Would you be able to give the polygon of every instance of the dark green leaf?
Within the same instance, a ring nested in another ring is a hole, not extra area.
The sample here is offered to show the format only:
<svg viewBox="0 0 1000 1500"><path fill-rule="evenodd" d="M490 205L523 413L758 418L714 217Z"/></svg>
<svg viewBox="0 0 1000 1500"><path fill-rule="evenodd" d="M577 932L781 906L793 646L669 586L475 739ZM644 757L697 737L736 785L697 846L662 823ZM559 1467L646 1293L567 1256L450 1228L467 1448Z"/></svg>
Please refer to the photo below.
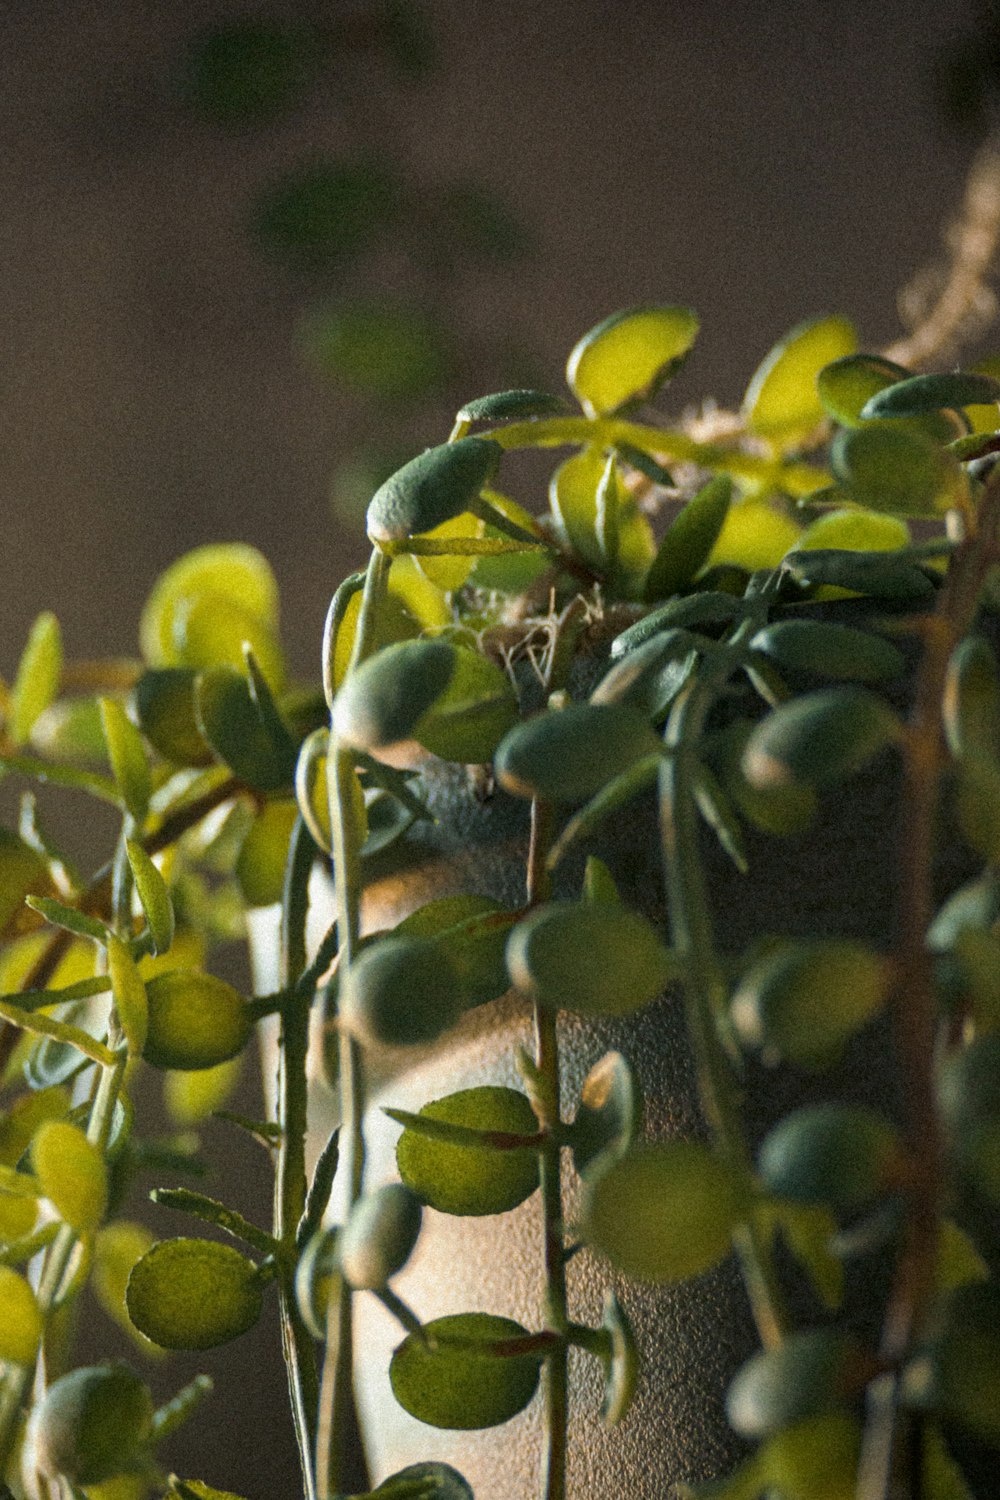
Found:
<svg viewBox="0 0 1000 1500"><path fill-rule="evenodd" d="M756 1354L741 1367L729 1387L726 1402L727 1417L734 1430L745 1438L760 1440L807 1416L834 1410L853 1400L861 1391L871 1373L871 1358L857 1341L837 1330L824 1328L791 1334L779 1347Z"/></svg>
<svg viewBox="0 0 1000 1500"><path fill-rule="evenodd" d="M833 548L793 550L787 554L782 566L789 576L805 587L835 586L893 602L919 604L928 602L935 597L935 587L931 579L910 560L897 557L890 552L863 552Z"/></svg>
<svg viewBox="0 0 1000 1500"><path fill-rule="evenodd" d="M141 1463L151 1430L153 1405L148 1387L127 1365L119 1362L74 1369L53 1382L32 1410L25 1435L26 1456L30 1455L31 1467L51 1481L67 1480L76 1485L93 1485L123 1474Z"/></svg>
<svg viewBox="0 0 1000 1500"><path fill-rule="evenodd" d="M557 711L549 711L515 727L500 744L494 759L497 777L506 790L523 797L538 797L569 803L585 800L640 759L661 752L661 743L643 716L623 705L572 703Z"/></svg>
<svg viewBox="0 0 1000 1500"><path fill-rule="evenodd" d="M419 639L387 646L370 657L346 678L335 699L333 713L333 731L341 743L364 750L378 750L412 738L418 724L449 686L457 661L457 648L448 641Z"/></svg>
<svg viewBox="0 0 1000 1500"><path fill-rule="evenodd" d="M753 966L741 982L732 1001L731 1021L744 1046L763 1052L766 1061L788 1061L805 1068L822 1069L838 1058L848 1038L872 1019L884 1005L890 982L886 961L874 951L855 942L830 939L781 944Z"/></svg>
<svg viewBox="0 0 1000 1500"><path fill-rule="evenodd" d="M249 1222L240 1214L218 1201L203 1194L183 1188L160 1188L151 1191L150 1197L153 1202L195 1217L212 1224L264 1254L274 1254L276 1247L275 1242L268 1233Z"/></svg>
<svg viewBox="0 0 1000 1500"><path fill-rule="evenodd" d="M371 158L353 161L323 161L298 168L271 185L255 208L255 231L266 249L288 263L309 269L330 269L383 241L401 207L401 189L393 163Z"/></svg>
<svg viewBox="0 0 1000 1500"><path fill-rule="evenodd" d="M970 635L959 644L950 659L942 704L945 731L950 749L957 758L979 755L994 757L1000 755L1000 676L995 655L990 645L981 635Z"/></svg>
<svg viewBox="0 0 1000 1500"><path fill-rule="evenodd" d="M536 1149L494 1150L487 1144L458 1144L421 1133L414 1122L400 1135L396 1153L400 1176L423 1202L439 1211L455 1215L478 1216L507 1212L525 1200L538 1186L538 1157ZM460 1091L423 1106L418 1118L483 1132L514 1136L535 1135L539 1126L526 1095L515 1090L492 1085Z"/></svg>
<svg viewBox="0 0 1000 1500"><path fill-rule="evenodd" d="M885 388L909 377L910 373L903 367L879 355L861 353L847 355L831 362L821 369L817 378L817 389L820 401L827 414L843 426L853 427L861 424L862 410L870 399Z"/></svg>
<svg viewBox="0 0 1000 1500"><path fill-rule="evenodd" d="M454 443L431 448L411 461L387 480L374 496L369 507L367 524L369 536L376 541L389 542L427 531L466 510L497 472L502 454L500 446L490 440L465 438Z"/></svg>
<svg viewBox="0 0 1000 1500"><path fill-rule="evenodd" d="M765 1138L757 1163L763 1182L774 1194L796 1202L826 1204L840 1212L851 1215L866 1207L876 1196L897 1184L900 1159L896 1133L887 1121L869 1109L839 1104L823 1104L800 1109L785 1117Z"/></svg>
<svg viewBox="0 0 1000 1500"><path fill-rule="evenodd" d="M518 720L518 701L511 682L502 668L478 651L464 646L452 645L452 668L446 685L414 727L413 735L424 747L443 759L466 764L486 763L490 760L499 742Z"/></svg>
<svg viewBox="0 0 1000 1500"><path fill-rule="evenodd" d="M867 401L860 414L863 420L912 416L947 408L959 409L968 405L1000 402L1000 381L987 375L956 371L947 373L917 375L899 381L872 395Z"/></svg>
<svg viewBox="0 0 1000 1500"><path fill-rule="evenodd" d="M707 591L672 600L647 614L630 626L613 640L610 652L612 659L618 659L635 650L663 631L676 628L693 629L707 625L722 625L730 623L744 613L744 605L740 599L729 593Z"/></svg>
<svg viewBox="0 0 1000 1500"><path fill-rule="evenodd" d="M218 756L242 783L261 791L272 791L293 785L297 749L286 729L278 732L273 723L264 720L248 679L232 667L218 666L200 673L196 685L196 710L200 731Z"/></svg>
<svg viewBox="0 0 1000 1500"><path fill-rule="evenodd" d="M535 909L513 929L507 944L507 964L514 986L550 1010L567 1009L583 1015L622 1015L644 1006L659 995L676 972L676 964L649 921L630 908L602 903L553 902Z"/></svg>
<svg viewBox="0 0 1000 1500"><path fill-rule="evenodd" d="M630 309L614 313L584 335L571 352L567 366L567 382L589 415L602 415L651 399L662 385L679 369L694 343L700 322L691 309L675 306L656 306Z"/></svg>
<svg viewBox="0 0 1000 1500"><path fill-rule="evenodd" d="M740 1218L740 1186L729 1167L705 1146L693 1141L676 1140L662 1145L638 1144L623 1156L609 1162L599 1157L594 1173L586 1183L582 1228L586 1241L611 1259L622 1272L641 1281L679 1283L713 1267L729 1253L732 1233Z"/></svg>
<svg viewBox="0 0 1000 1500"><path fill-rule="evenodd" d="M339 1013L342 1024L368 1046L408 1046L433 1041L455 1024L466 1004L458 975L438 944L426 939L393 936L379 939L366 946L339 980Z"/></svg>
<svg viewBox="0 0 1000 1500"><path fill-rule="evenodd" d="M194 1238L178 1238L157 1242L134 1266L126 1288L126 1302L129 1315L136 1327L155 1343L167 1349L204 1349L225 1343L248 1331L258 1321L262 1303L262 1287L257 1267L241 1253L227 1245Z"/></svg>
<svg viewBox="0 0 1000 1500"><path fill-rule="evenodd" d="M831 463L835 475L847 488L854 499L866 507L899 515L934 516L966 501L969 493L967 477L955 457L923 435L898 429L890 422L880 422L838 432L831 447Z"/></svg>
<svg viewBox="0 0 1000 1500"><path fill-rule="evenodd" d="M618 442L615 446L615 451L621 460L652 483L662 488L673 488L675 482L668 470L651 454L630 444Z"/></svg>
<svg viewBox="0 0 1000 1500"><path fill-rule="evenodd" d="M749 737L743 759L743 769L751 785L762 788L799 784L822 786L833 784L864 767L878 753L899 740L903 728L894 712L869 690L857 686L820 690L782 704L757 725Z"/></svg>
<svg viewBox="0 0 1000 1500"><path fill-rule="evenodd" d="M470 423L478 421L493 423L508 420L522 420L534 417L559 415L567 411L567 404L561 397L531 389L513 389L477 398L465 403L456 415L456 421Z"/></svg>
<svg viewBox="0 0 1000 1500"><path fill-rule="evenodd" d="M947 1300L942 1327L932 1355L935 1384L945 1414L995 1448L1000 1440L1000 1380L1000 1288L993 1282L962 1286Z"/></svg>
<svg viewBox="0 0 1000 1500"><path fill-rule="evenodd" d="M340 1235L338 1250L339 1266L346 1282L355 1289L378 1291L405 1265L418 1239L422 1220L420 1198L404 1183L388 1183L366 1194L353 1205Z"/></svg>
<svg viewBox="0 0 1000 1500"><path fill-rule="evenodd" d="M781 668L864 683L887 680L900 675L906 668L905 658L895 645L881 636L834 622L786 619L768 624L751 639L751 649L764 654Z"/></svg>
<svg viewBox="0 0 1000 1500"><path fill-rule="evenodd" d="M439 1318L425 1325L426 1343L408 1335L392 1357L390 1376L393 1392L401 1406L419 1420L438 1428L468 1430L496 1426L508 1421L530 1403L537 1386L541 1361L540 1353L497 1354L494 1349L527 1337L525 1328L508 1318L477 1312Z"/></svg>
<svg viewBox="0 0 1000 1500"><path fill-rule="evenodd" d="M411 1465L391 1476L372 1492L373 1496L380 1495L386 1500L473 1500L472 1489L462 1475L449 1465L435 1462Z"/></svg>
<svg viewBox="0 0 1000 1500"><path fill-rule="evenodd" d="M195 712L195 685L197 675L193 669L176 667L146 670L134 688L133 702L140 729L156 750L167 759L177 764L196 766L210 763L212 754L199 729Z"/></svg>
<svg viewBox="0 0 1000 1500"><path fill-rule="evenodd" d="M443 950L459 978L467 1005L476 1006L499 998L509 987L505 956L507 937L517 917L491 898L469 893L438 898L418 908L395 928L396 934L431 939Z"/></svg>
<svg viewBox="0 0 1000 1500"><path fill-rule="evenodd" d="M646 579L644 597L649 601L667 598L680 592L690 583L706 562L722 530L733 497L733 485L728 476L718 475L713 478L684 506L668 529L659 547Z"/></svg>

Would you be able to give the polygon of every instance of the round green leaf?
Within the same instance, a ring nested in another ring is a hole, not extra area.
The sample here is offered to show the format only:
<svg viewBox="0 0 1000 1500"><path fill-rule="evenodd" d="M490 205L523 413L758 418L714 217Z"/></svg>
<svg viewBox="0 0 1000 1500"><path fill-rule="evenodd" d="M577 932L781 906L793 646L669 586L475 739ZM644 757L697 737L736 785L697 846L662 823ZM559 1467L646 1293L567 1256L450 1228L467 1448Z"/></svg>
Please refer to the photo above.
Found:
<svg viewBox="0 0 1000 1500"><path fill-rule="evenodd" d="M168 760L181 765L199 766L211 762L212 753L198 726L195 710L195 690L196 674L191 668L172 667L146 670L140 678L133 692L134 711L143 734L158 752Z"/></svg>
<svg viewBox="0 0 1000 1500"><path fill-rule="evenodd" d="M65 1117L70 1107L70 1098L65 1088L54 1086L31 1091L13 1100L0 1118L0 1164L16 1168L40 1125L46 1121Z"/></svg>
<svg viewBox="0 0 1000 1500"><path fill-rule="evenodd" d="M505 959L506 943L512 923L511 914L498 902L489 897L465 893L453 896L438 898L416 909L396 927L395 934L433 939L444 951L459 978L467 1007L485 1004L503 995L510 988Z"/></svg>
<svg viewBox="0 0 1000 1500"><path fill-rule="evenodd" d="M826 1204L849 1215L862 1209L892 1185L898 1172L899 1152L896 1134L888 1122L871 1110L836 1104L825 1104L798 1109L779 1123L767 1136L761 1148L758 1165L763 1182L776 1195L797 1202Z"/></svg>
<svg viewBox="0 0 1000 1500"><path fill-rule="evenodd" d="M42 1124L34 1136L31 1149L32 1163L44 1193L64 1221L80 1234L90 1234L99 1226L107 1208L108 1190L108 1175L106 1162L97 1146L90 1142L82 1129L69 1121L49 1120Z"/></svg>
<svg viewBox="0 0 1000 1500"><path fill-rule="evenodd" d="M752 967L740 984L733 999L730 1015L735 1031L745 1046L762 1052L766 1062L787 1061L809 1069L823 1069L839 1057L848 1038L872 1019L884 1005L888 990L889 976L885 959L869 948L845 940L817 940L782 945Z"/></svg>
<svg viewBox="0 0 1000 1500"><path fill-rule="evenodd" d="M154 976L147 982L148 1030L143 1055L153 1066L166 1069L197 1070L212 1067L233 1057L242 1050L253 1028L246 1001L234 988L217 977L192 969L174 969Z"/></svg>
<svg viewBox="0 0 1000 1500"><path fill-rule="evenodd" d="M7 716L7 728L13 743L19 747L27 742L35 722L57 696L62 672L63 654L61 631L56 615L44 611L34 621L18 666L11 692Z"/></svg>
<svg viewBox="0 0 1000 1500"><path fill-rule="evenodd" d="M996 756L1000 753L1000 676L995 655L989 643L980 635L969 635L959 643L949 662L942 707L946 736L952 753L960 758L977 755Z"/></svg>
<svg viewBox="0 0 1000 1500"><path fill-rule="evenodd" d="M206 594L227 599L274 632L278 622L278 592L274 576L266 560L256 549L240 543L209 545L195 549L174 562L158 579L143 610L140 622L140 642L144 658L154 667L183 665L175 643L175 620L182 603Z"/></svg>
<svg viewBox="0 0 1000 1500"><path fill-rule="evenodd" d="M840 1331L825 1328L790 1334L779 1347L755 1355L743 1365L728 1388L726 1403L728 1420L736 1432L748 1439L763 1439L805 1417L836 1409L852 1399L863 1386L867 1374L865 1353L856 1341Z"/></svg>
<svg viewBox="0 0 1000 1500"><path fill-rule="evenodd" d="M231 667L219 666L200 673L196 683L195 703L199 730L216 754L243 783L259 791L271 791L290 786L294 777L296 748L288 732L262 711L248 678Z"/></svg>
<svg viewBox="0 0 1000 1500"><path fill-rule="evenodd" d="M743 412L749 430L757 435L783 442L791 442L812 430L824 418L824 409L817 388L817 378L824 367L834 360L853 353L858 345L854 326L843 317L835 316L808 321L796 326L773 347L752 377L743 401Z"/></svg>
<svg viewBox="0 0 1000 1500"><path fill-rule="evenodd" d="M456 1023L466 1003L458 975L439 945L427 940L403 936L391 936L369 943L339 979L339 1015L341 1024L367 1045L405 1046L431 1042Z"/></svg>
<svg viewBox="0 0 1000 1500"><path fill-rule="evenodd" d="M205 592L179 601L173 619L173 635L177 657L184 666L197 670L219 666L229 666L239 671L243 668L245 648L249 647L268 682L280 687L285 679L284 657L273 628L242 604L223 595Z"/></svg>
<svg viewBox="0 0 1000 1500"><path fill-rule="evenodd" d="M258 1320L262 1303L262 1287L255 1263L230 1246L197 1238L177 1238L158 1242L136 1263L127 1282L126 1303L131 1322L149 1339L166 1349L204 1349L225 1343L248 1331Z"/></svg>
<svg viewBox="0 0 1000 1500"><path fill-rule="evenodd" d="M878 753L899 739L901 728L899 720L887 704L865 688L847 687L816 691L782 704L757 725L749 737L743 759L743 770L750 784L763 789L798 784L821 786L832 784L863 768Z"/></svg>
<svg viewBox="0 0 1000 1500"><path fill-rule="evenodd" d="M427 450L395 473L377 491L368 507L367 526L369 536L376 542L390 542L428 531L442 522L467 510L478 499L481 489L497 474L503 450L491 440L464 438L452 444L441 445Z"/></svg>
<svg viewBox="0 0 1000 1500"><path fill-rule="evenodd" d="M532 389L512 389L473 399L465 403L456 415L456 422L497 422L509 420L522 420L535 417L559 415L567 411L567 404L561 397Z"/></svg>
<svg viewBox="0 0 1000 1500"><path fill-rule="evenodd" d="M568 385L589 415L603 415L651 399L681 366L694 343L700 324L695 312L681 306L653 306L617 311L590 330L575 346L568 359L566 375Z"/></svg>
<svg viewBox="0 0 1000 1500"><path fill-rule="evenodd" d="M995 1201L1000 1200L1000 1035L995 1033L977 1038L948 1057L938 1080L938 1098L942 1116L947 1128L951 1153L964 1169L969 1172L982 1192Z"/></svg>
<svg viewBox="0 0 1000 1500"><path fill-rule="evenodd" d="M989 375L957 371L944 373L920 374L893 383L869 398L860 414L863 420L913 416L946 408L959 409L968 405L1000 402L1000 382Z"/></svg>
<svg viewBox="0 0 1000 1500"><path fill-rule="evenodd" d="M598 903L554 902L537 908L513 929L507 944L507 965L515 987L550 1010L567 1009L583 1015L624 1015L656 999L676 972L675 963L653 927L642 915L627 907Z"/></svg>
<svg viewBox="0 0 1000 1500"><path fill-rule="evenodd" d="M396 1157L400 1175L422 1202L441 1212L466 1216L481 1216L506 1212L526 1200L538 1186L538 1155L534 1149L500 1150L452 1143L423 1134L414 1128L405 1128L397 1144ZM515 1135L534 1135L539 1127L527 1096L515 1090L495 1085L464 1090L426 1104L420 1111L420 1117L473 1129Z"/></svg>
<svg viewBox="0 0 1000 1500"><path fill-rule="evenodd" d="M370 657L346 678L335 698L333 710L333 731L340 743L366 751L379 750L412 738L420 722L449 686L456 666L458 648L444 640L419 639L387 646Z"/></svg>
<svg viewBox="0 0 1000 1500"><path fill-rule="evenodd" d="M8 1266L0 1265L0 1304L3 1308L3 1318L0 1322L0 1361L23 1365L33 1365L44 1326L32 1286L26 1278Z"/></svg>
<svg viewBox="0 0 1000 1500"><path fill-rule="evenodd" d="M796 1500L853 1500L857 1492L857 1474L861 1443L860 1423L854 1415L844 1411L834 1411L805 1418L773 1435L752 1459L756 1475L751 1494L776 1492L782 1496L794 1496Z"/></svg>
<svg viewBox="0 0 1000 1500"><path fill-rule="evenodd" d="M241 845L235 871L247 907L263 907L279 902L282 895L289 844L299 809L295 801L278 800L267 803L253 820Z"/></svg>
<svg viewBox="0 0 1000 1500"><path fill-rule="evenodd" d="M382 1495L384 1500L473 1500L472 1489L462 1475L449 1465L434 1462L411 1465L391 1476L376 1488L372 1495Z"/></svg>
<svg viewBox="0 0 1000 1500"><path fill-rule="evenodd" d="M406 1263L418 1239L422 1218L421 1204L416 1194L404 1183L389 1183L367 1194L354 1204L340 1235L338 1250L339 1266L346 1282L355 1289L380 1291Z"/></svg>
<svg viewBox="0 0 1000 1500"><path fill-rule="evenodd" d="M968 482L960 464L948 451L921 434L897 428L890 422L879 422L839 432L831 446L831 464L835 475L860 504L877 511L886 511L899 515L932 516L941 514L968 498Z"/></svg>
<svg viewBox="0 0 1000 1500"><path fill-rule="evenodd" d="M557 711L549 711L514 727L499 745L493 762L501 786L515 795L571 803L586 800L644 756L659 754L663 746L645 719L633 709L621 704L571 703Z"/></svg>
<svg viewBox="0 0 1000 1500"><path fill-rule="evenodd" d="M153 1236L145 1227L133 1222L120 1220L103 1226L95 1237L93 1267L90 1285L104 1312L134 1337L136 1332L128 1317L125 1302L125 1292L128 1278L135 1264L153 1245ZM149 1346L140 1338L147 1350Z"/></svg>
<svg viewBox="0 0 1000 1500"><path fill-rule="evenodd" d="M773 622L758 632L750 641L751 648L773 660L778 667L856 682L878 682L899 676L906 668L906 660L897 647L882 636L833 622L788 619Z"/></svg>
<svg viewBox="0 0 1000 1500"><path fill-rule="evenodd" d="M885 388L909 377L910 372L903 367L879 355L864 353L855 353L833 360L821 369L817 377L817 390L820 401L827 414L843 426L854 427L862 423L862 411L868 401Z"/></svg>
<svg viewBox="0 0 1000 1500"><path fill-rule="evenodd" d="M1000 862L1000 761L980 753L966 757L960 762L957 786L957 802L959 822L963 834L970 847L979 853L992 864Z"/></svg>
<svg viewBox="0 0 1000 1500"><path fill-rule="evenodd" d="M452 669L446 686L414 727L414 736L424 747L443 759L466 764L488 763L499 742L518 720L518 700L509 677L501 668L478 651L454 644Z"/></svg>
<svg viewBox="0 0 1000 1500"><path fill-rule="evenodd" d="M642 1121L642 1097L638 1080L631 1065L620 1052L608 1052L591 1070L582 1086L578 1111L572 1127L572 1148L576 1169L581 1174L599 1156L606 1152L621 1155L631 1148L640 1130Z"/></svg>
<svg viewBox="0 0 1000 1500"><path fill-rule="evenodd" d="M910 528L901 518L857 507L827 511L809 524L796 543L796 552L835 549L858 552L891 552L907 546L910 541Z"/></svg>
<svg viewBox="0 0 1000 1500"><path fill-rule="evenodd" d="M226 1105L238 1086L242 1071L242 1055L208 1068L166 1072L163 1082L164 1103L170 1118L179 1127L190 1127L204 1123L212 1114Z"/></svg>
<svg viewBox="0 0 1000 1500"><path fill-rule="evenodd" d="M509 1319L478 1312L439 1318L425 1325L425 1344L410 1334L393 1354L389 1376L396 1399L410 1415L436 1428L468 1430L497 1426L511 1419L530 1402L537 1386L541 1361L540 1354L506 1355L492 1353L489 1346L528 1336L524 1327Z"/></svg>
<svg viewBox="0 0 1000 1500"><path fill-rule="evenodd" d="M732 1233L741 1216L741 1190L731 1170L705 1146L693 1141L673 1141L662 1145L640 1144L586 1181L582 1228L583 1237L627 1275L646 1282L680 1283L715 1266L729 1253Z"/></svg>
<svg viewBox="0 0 1000 1500"><path fill-rule="evenodd" d="M684 506L664 535L645 581L644 598L650 602L671 597L686 587L705 564L722 530L733 496L733 485L728 476L718 475L709 480Z"/></svg>
<svg viewBox="0 0 1000 1500"><path fill-rule="evenodd" d="M151 1435L154 1406L148 1388L128 1366L117 1363L76 1369L56 1380L32 1409L25 1435L26 1452L32 1467L51 1479L62 1477L76 1484L94 1485L133 1469Z"/></svg>

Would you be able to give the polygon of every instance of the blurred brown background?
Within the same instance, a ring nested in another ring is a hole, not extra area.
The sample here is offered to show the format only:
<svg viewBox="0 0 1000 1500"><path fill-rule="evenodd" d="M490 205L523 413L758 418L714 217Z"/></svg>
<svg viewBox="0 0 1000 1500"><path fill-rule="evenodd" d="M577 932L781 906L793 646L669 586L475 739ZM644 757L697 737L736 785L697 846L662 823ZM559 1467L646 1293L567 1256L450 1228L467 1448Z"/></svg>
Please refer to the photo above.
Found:
<svg viewBox="0 0 1000 1500"><path fill-rule="evenodd" d="M941 65L990 24L989 7L919 0L735 3L731 0L553 0L549 3L428 0L421 8L437 61L411 77L415 55L390 56L370 27L375 5L265 0L251 9L214 0L6 0L0 10L0 478L4 523L0 568L0 672L13 670L30 620L43 607L58 611L71 655L134 651L136 614L157 572L179 552L208 539L246 539L269 554L280 580L291 660L299 675L315 674L324 612L335 581L364 555L358 496L345 500L344 463L442 441L461 400L518 381L560 388L565 353L585 329L616 307L650 300L689 302L703 315L703 337L676 390L676 404L710 393L735 402L760 356L795 321L827 310L849 313L873 345L896 334L895 291L937 249L941 222L956 206L972 144L939 109ZM192 1452L172 1459L184 1472L257 1498L295 1487L293 1452L271 1324L215 1358L183 1359L153 1377L163 1395L196 1368L237 1371L229 1390L205 1409ZM437 379L428 396L379 402L322 373L302 354L301 321L329 301L431 309L444 331ZM404 197L358 256L280 257L259 242L260 205L276 185L320 157L384 165ZM191 67L200 37L250 17L329 33L321 61L287 105L258 123L208 118L191 95ZM468 222L478 192L493 194L493 227ZM238 1188L241 1208L266 1188L262 1170Z"/></svg>

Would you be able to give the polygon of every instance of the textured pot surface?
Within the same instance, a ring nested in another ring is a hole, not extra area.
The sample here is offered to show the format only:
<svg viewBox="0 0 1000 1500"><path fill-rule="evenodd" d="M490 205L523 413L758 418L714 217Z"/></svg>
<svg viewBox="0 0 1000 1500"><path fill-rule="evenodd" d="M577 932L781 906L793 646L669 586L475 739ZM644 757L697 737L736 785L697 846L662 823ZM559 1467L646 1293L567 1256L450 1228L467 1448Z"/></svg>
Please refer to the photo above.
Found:
<svg viewBox="0 0 1000 1500"><path fill-rule="evenodd" d="M638 1398L622 1425L609 1433L599 1421L600 1383L595 1361L574 1353L569 1493L576 1496L662 1500L670 1484L725 1473L739 1450L725 1423L722 1402L728 1378L756 1344L747 1302L732 1259L716 1271L676 1289L631 1284L586 1251L568 1267L571 1316L598 1322L606 1290L613 1285L633 1322L645 1363ZM754 877L743 877L707 842L720 945L736 953L768 933L887 936L894 906L895 795L893 777L883 766L881 774L856 779L848 798L832 799L810 835L785 841L762 839L751 851ZM515 906L523 901L526 806L499 793L480 801L463 771L436 763L429 768L424 787L437 821L417 825L404 845L370 865L364 912L366 930L390 926L428 899L461 891L486 893ZM375 1480L409 1463L435 1458L451 1462L468 1477L479 1500L511 1500L537 1493L543 1441L541 1396L509 1425L483 1432L440 1432L410 1418L392 1398L387 1367L401 1330L372 1297L357 1298L358 1394ZM537 1195L512 1213L479 1219L453 1218L428 1209L418 1251L394 1284L423 1320L461 1311L489 1311L540 1327L542 1290L541 1219ZM488 1082L519 1086L513 1051L531 1037L527 1014L510 997L470 1013L444 1043L426 1052L388 1055L367 1122L369 1186L397 1177L394 1150L399 1128L380 1112L384 1104L411 1110L458 1089ZM592 1025L570 1016L560 1021L564 1114L571 1116L586 1072L611 1047L622 1051L637 1069L646 1101L645 1128L651 1139L701 1132L681 1002L670 993L634 1017ZM885 1102L878 1035L856 1048L835 1077L775 1076L750 1068L746 1083L746 1121L753 1140L793 1104L830 1094ZM665 916L654 807L650 798L625 811L592 849L607 861L626 898L661 921ZM335 1119L335 1101L326 1093L327 1119L317 1122L315 1149ZM820 1315L798 1278L804 1317ZM579 889L579 864L563 873L569 890ZM567 1169L568 1218L572 1221L573 1179Z"/></svg>

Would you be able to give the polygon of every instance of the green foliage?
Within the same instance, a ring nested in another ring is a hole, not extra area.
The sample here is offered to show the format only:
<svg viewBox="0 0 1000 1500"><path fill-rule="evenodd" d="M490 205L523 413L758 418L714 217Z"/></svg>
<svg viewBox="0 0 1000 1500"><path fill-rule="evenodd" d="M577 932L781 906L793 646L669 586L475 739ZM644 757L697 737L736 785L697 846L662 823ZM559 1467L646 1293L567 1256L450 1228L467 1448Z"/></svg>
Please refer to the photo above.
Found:
<svg viewBox="0 0 1000 1500"><path fill-rule="evenodd" d="M700 325L697 316L687 307L666 306L634 309L613 314L584 335L570 354L567 366L567 383L589 415L601 415L650 400L681 366L695 341Z"/></svg>
<svg viewBox="0 0 1000 1500"><path fill-rule="evenodd" d="M513 984L522 992L553 1012L564 1008L588 1016L624 1015L652 1001L677 971L669 953L646 918L624 906L594 903L553 903L539 908L514 928L507 945L507 963Z"/></svg>
<svg viewBox="0 0 1000 1500"><path fill-rule="evenodd" d="M403 1183L390 1183L359 1199L354 1205L340 1235L338 1246L338 1257L341 1273L348 1284L357 1289L379 1291L406 1263L416 1243L421 1227L421 1205L415 1193Z"/></svg>
<svg viewBox="0 0 1000 1500"><path fill-rule="evenodd" d="M733 998L730 1014L734 1030L746 1047L761 1051L766 1062L786 1061L808 1069L823 1069L838 1059L847 1040L881 1010L887 995L889 976L884 961L873 951L857 943L829 940L777 946L745 975Z"/></svg>
<svg viewBox="0 0 1000 1500"><path fill-rule="evenodd" d="M868 1206L876 1196L895 1184L900 1162L897 1135L887 1120L868 1109L831 1103L801 1108L786 1116L767 1136L761 1149L758 1165L762 1180L772 1192L795 1202L826 1205L841 1213L853 1213Z"/></svg>
<svg viewBox="0 0 1000 1500"><path fill-rule="evenodd" d="M497 1426L511 1419L531 1401L538 1383L540 1354L508 1352L508 1348L527 1336L524 1328L513 1320L476 1311L437 1319L425 1325L423 1341L411 1333L395 1351L389 1371L394 1395L404 1409L419 1420L435 1427L466 1430Z"/></svg>
<svg viewBox="0 0 1000 1500"><path fill-rule="evenodd" d="M660 743L644 718L626 705L573 703L518 725L501 742L494 757L495 772L505 789L522 798L535 796L564 803L579 802L595 794L612 779L644 757L659 753Z"/></svg>
<svg viewBox="0 0 1000 1500"><path fill-rule="evenodd" d="M262 1301L261 1279L254 1263L232 1247L212 1241L189 1238L178 1238L155 1243L134 1265L126 1287L126 1303L130 1320L148 1339L165 1349L203 1349L226 1343L251 1329L259 1318Z"/></svg>
<svg viewBox="0 0 1000 1500"><path fill-rule="evenodd" d="M48 1479L67 1478L71 1483L91 1485L128 1471L140 1455L152 1429L153 1405L148 1388L128 1366L117 1363L75 1369L55 1381L32 1411L24 1441L33 1465Z"/></svg>
<svg viewBox="0 0 1000 1500"><path fill-rule="evenodd" d="M411 1046L436 1040L456 1022L466 1002L459 977L438 944L425 939L402 936L378 939L366 947L339 981L339 1015L342 1024L368 1045Z"/></svg>
<svg viewBox="0 0 1000 1500"><path fill-rule="evenodd" d="M493 1137L534 1136L538 1124L527 1097L516 1090L495 1086L485 1086L461 1091L426 1104L415 1118L411 1116L397 1144L396 1155L400 1176L424 1204L447 1214L476 1216L500 1214L516 1207L534 1192L538 1184L537 1152L530 1147L514 1148L511 1143L495 1141ZM484 1133L482 1146L425 1133L427 1120Z"/></svg>
<svg viewBox="0 0 1000 1500"><path fill-rule="evenodd" d="M37 719L51 704L58 692L63 662L62 638L58 621L52 613L44 612L34 621L13 684L7 716L9 734L15 746L26 744Z"/></svg>
<svg viewBox="0 0 1000 1500"><path fill-rule="evenodd" d="M188 1070L209 1068L228 1060L242 1050L250 1035L252 1023L246 1001L232 986L214 976L194 970L174 969L154 976L146 986L148 1006L148 1029L143 1054L148 1062L159 1068Z"/></svg>

